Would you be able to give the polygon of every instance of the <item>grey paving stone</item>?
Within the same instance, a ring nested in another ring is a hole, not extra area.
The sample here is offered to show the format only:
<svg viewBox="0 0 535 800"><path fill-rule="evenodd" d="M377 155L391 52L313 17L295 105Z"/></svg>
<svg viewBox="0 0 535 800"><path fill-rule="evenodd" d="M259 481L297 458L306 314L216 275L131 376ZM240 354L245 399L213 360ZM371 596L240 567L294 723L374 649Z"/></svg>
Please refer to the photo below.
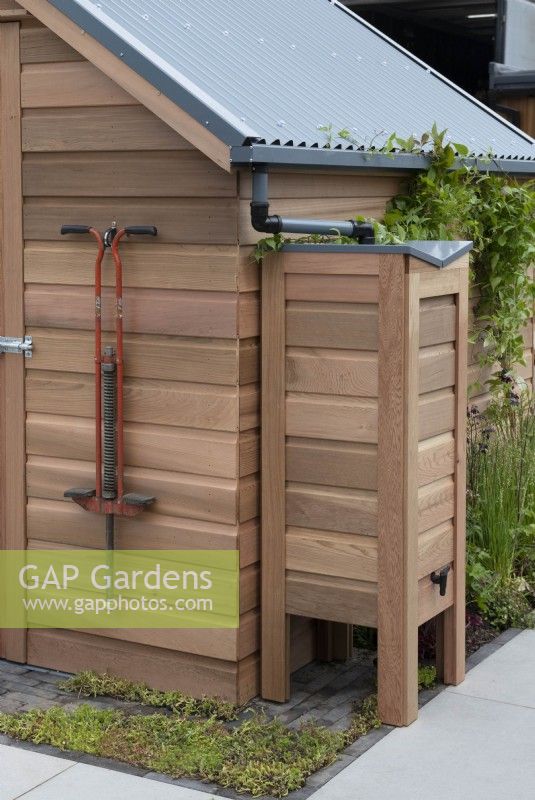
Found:
<svg viewBox="0 0 535 800"><path fill-rule="evenodd" d="M344 754L337 759L334 763L312 775L307 780L307 786L310 788L316 788L322 786L340 772L354 760L351 756Z"/></svg>
<svg viewBox="0 0 535 800"><path fill-rule="evenodd" d="M113 771L141 777L147 775L147 770L142 768L109 758L107 758L91 755L93 754L80 753L76 760L81 763L112 770Z"/></svg>
<svg viewBox="0 0 535 800"><path fill-rule="evenodd" d="M66 676L63 674L55 673L51 673L43 671L37 671L33 669L29 669L27 672L27 675L39 682L48 683L56 685L66 680Z"/></svg>
<svg viewBox="0 0 535 800"><path fill-rule="evenodd" d="M16 663L3 660L0 660L0 673L22 674L28 671L28 667L25 665L16 664Z"/></svg>
<svg viewBox="0 0 535 800"><path fill-rule="evenodd" d="M56 698L60 696L60 694L55 687L42 684L40 686L33 684L28 684L23 680L11 681L6 681L2 682L2 686L8 690L17 693L17 692L25 694L28 696L39 697Z"/></svg>
<svg viewBox="0 0 535 800"><path fill-rule="evenodd" d="M350 756L354 759L360 756L374 745L381 740L395 729L391 726L382 725L379 729L374 729L364 736L361 737L345 749L344 753Z"/></svg>

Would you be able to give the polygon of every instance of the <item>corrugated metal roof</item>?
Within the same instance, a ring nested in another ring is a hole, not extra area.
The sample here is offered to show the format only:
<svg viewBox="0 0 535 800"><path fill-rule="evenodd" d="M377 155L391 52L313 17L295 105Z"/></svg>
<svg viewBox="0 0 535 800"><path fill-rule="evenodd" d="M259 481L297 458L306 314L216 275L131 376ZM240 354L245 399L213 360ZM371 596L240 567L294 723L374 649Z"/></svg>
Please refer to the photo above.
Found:
<svg viewBox="0 0 535 800"><path fill-rule="evenodd" d="M392 131L403 137L428 130L433 122L448 130L451 140L466 143L475 155L493 154L499 158L535 158L535 142L346 9L336 0L49 0L57 7L230 146L239 146L255 139L271 144L324 148L328 141L322 127L331 125L334 132L347 128L357 147L379 147ZM349 143L334 136L330 146Z"/></svg>

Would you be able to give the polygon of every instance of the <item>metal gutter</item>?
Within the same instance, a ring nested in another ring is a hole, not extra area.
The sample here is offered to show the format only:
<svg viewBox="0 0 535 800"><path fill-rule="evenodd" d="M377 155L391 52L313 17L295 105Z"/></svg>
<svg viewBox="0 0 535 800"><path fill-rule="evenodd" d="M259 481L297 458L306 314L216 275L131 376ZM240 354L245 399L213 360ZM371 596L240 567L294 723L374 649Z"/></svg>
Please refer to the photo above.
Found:
<svg viewBox="0 0 535 800"><path fill-rule="evenodd" d="M264 164L270 167L340 169L366 171L386 170L405 171L420 171L428 169L430 165L430 157L423 155L404 153L386 154L346 149L310 148L295 146L254 144L247 146L231 146L231 165L235 167L250 167L256 164ZM470 157L456 160L456 165L474 167L483 172L499 172L514 175L535 175L535 160L519 159Z"/></svg>
<svg viewBox="0 0 535 800"><path fill-rule="evenodd" d="M469 241L420 241L412 240L399 245L366 245L296 244L284 245L283 252L316 252L370 254L402 254L417 258L438 268L444 268L473 249L473 243Z"/></svg>

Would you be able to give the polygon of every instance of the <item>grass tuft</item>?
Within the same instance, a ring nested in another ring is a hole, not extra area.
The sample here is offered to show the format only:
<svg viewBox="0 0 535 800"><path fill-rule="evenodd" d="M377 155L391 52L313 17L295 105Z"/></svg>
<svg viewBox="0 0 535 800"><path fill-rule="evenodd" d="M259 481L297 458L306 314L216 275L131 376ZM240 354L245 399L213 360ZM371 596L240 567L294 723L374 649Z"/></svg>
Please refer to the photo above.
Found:
<svg viewBox="0 0 535 800"><path fill-rule="evenodd" d="M104 696L126 701L135 702L148 706L168 709L175 713L185 717L213 717L219 720L225 721L236 720L238 711L237 707L231 703L213 697L204 697L197 699L183 694L177 691L163 691L151 688L144 684L134 682L107 674L99 674L93 671L82 671L59 685L62 690L75 693L83 697L91 697Z"/></svg>

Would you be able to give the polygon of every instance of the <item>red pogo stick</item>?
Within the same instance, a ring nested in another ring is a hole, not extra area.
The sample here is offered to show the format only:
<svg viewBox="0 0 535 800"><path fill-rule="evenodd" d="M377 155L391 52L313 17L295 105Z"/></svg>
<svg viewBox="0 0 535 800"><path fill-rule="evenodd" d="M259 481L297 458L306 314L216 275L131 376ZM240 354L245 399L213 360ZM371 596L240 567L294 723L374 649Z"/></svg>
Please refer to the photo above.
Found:
<svg viewBox="0 0 535 800"><path fill-rule="evenodd" d="M98 250L95 267L95 419L96 489L74 488L65 492L64 496L71 499L87 511L106 515L106 546L108 550L114 550L114 530L115 516L135 517L155 501L154 497L132 493L124 494L124 401L123 330L122 264L119 249L120 241L127 235L158 235L155 226L132 226L117 230L114 225L102 234L94 227L78 225L63 225L60 234L91 234L97 242ZM115 347L107 345L102 352L102 265L106 247L111 247L115 268Z"/></svg>

